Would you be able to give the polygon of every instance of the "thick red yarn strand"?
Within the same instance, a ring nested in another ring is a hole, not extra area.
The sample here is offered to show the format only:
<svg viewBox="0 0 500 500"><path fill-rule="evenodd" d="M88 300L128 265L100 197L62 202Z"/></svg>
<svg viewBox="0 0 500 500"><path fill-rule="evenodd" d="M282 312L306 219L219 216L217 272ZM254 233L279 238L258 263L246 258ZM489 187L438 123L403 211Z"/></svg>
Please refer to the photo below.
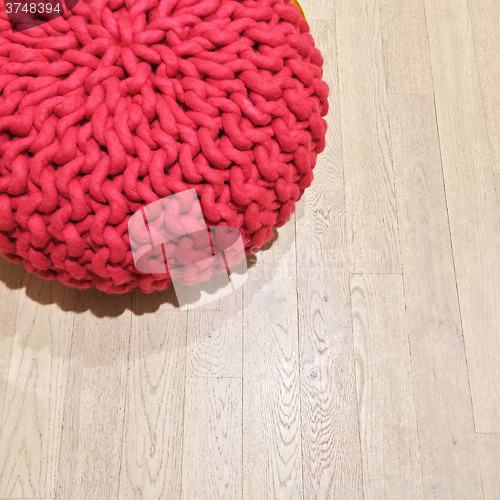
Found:
<svg viewBox="0 0 500 500"><path fill-rule="evenodd" d="M0 1L0 252L10 261L21 262L29 272L79 288L95 287L108 293L124 293L138 286L146 293L167 288L171 282L168 276L141 273L135 268L127 229L129 217L149 203L195 187L208 225L230 225L240 230L247 253L252 253L272 237L272 228L283 226L295 209L295 204L312 181L317 156L325 146L328 87L322 79L323 59L298 8L287 0L82 0L66 15L36 27L13 33L4 5Z"/></svg>

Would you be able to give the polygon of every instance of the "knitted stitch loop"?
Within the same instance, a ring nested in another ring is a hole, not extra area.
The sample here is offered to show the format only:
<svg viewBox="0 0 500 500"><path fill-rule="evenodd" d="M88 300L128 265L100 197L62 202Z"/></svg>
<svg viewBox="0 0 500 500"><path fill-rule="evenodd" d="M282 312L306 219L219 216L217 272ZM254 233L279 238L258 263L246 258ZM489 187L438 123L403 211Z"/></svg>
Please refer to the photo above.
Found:
<svg viewBox="0 0 500 500"><path fill-rule="evenodd" d="M285 0L80 0L73 10L49 22L20 32L12 32L4 5L0 6L0 252L9 260L22 263L29 272L79 288L95 287L108 293L124 293L138 286L145 292L164 289L172 282L169 275L141 273L134 267L127 227L131 215L163 197L192 188L196 189L207 225L228 225L240 230L247 254L253 252L272 237L272 229L283 225L294 211L295 205L311 182L317 156L325 146L328 87L322 79L322 57L298 8Z"/></svg>

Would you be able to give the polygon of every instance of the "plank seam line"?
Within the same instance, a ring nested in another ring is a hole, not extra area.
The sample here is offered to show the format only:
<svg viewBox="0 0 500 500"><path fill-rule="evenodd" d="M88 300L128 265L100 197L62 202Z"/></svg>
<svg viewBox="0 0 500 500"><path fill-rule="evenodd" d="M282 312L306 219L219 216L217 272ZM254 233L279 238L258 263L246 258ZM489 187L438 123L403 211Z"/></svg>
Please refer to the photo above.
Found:
<svg viewBox="0 0 500 500"><path fill-rule="evenodd" d="M474 52L474 56L476 63L477 76L479 81L479 90L481 97L482 111L482 115L485 127L486 135L488 139L488 147L490 151L490 154L494 164L494 167L498 168L499 166L500 158L496 158L495 151L491 146L492 142L490 135L490 131L488 125L488 121L486 115L486 109L483 90L483 84L479 64L479 60L477 56L476 41L476 37L474 27L472 22L472 18L470 6L470 0L466 0L467 10L470 27L471 36L472 40L472 47Z"/></svg>

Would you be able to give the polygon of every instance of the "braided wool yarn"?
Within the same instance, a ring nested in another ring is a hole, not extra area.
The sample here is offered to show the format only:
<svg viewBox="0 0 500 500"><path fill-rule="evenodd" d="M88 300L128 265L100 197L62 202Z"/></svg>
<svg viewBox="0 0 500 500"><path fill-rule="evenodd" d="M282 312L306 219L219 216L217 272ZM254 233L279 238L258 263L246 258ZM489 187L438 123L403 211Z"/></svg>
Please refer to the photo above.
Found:
<svg viewBox="0 0 500 500"><path fill-rule="evenodd" d="M0 252L9 260L22 263L29 272L79 288L95 287L108 293L124 293L138 286L145 292L168 288L170 276L138 272L134 265L127 226L130 216L154 201L194 187L208 226L227 225L240 229L246 253L252 253L272 237L272 228L282 226L294 211L295 205L311 182L317 155L325 146L328 87L322 79L322 57L298 8L287 0L80 0L73 10L45 24L14 33L2 4L0 15Z"/></svg>

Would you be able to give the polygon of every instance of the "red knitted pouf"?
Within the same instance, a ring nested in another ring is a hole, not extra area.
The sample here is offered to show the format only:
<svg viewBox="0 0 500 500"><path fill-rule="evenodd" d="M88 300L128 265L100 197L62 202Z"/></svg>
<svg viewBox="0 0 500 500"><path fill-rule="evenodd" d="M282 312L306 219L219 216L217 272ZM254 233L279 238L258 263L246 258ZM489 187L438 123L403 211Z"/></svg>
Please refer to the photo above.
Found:
<svg viewBox="0 0 500 500"><path fill-rule="evenodd" d="M252 253L272 237L272 229L283 225L294 211L295 205L311 182L317 155L325 146L328 87L322 80L322 58L297 7L284 0L80 0L72 10L44 24L19 31L12 30L4 5L0 3L0 253L9 260L22 263L29 272L79 288L95 287L108 293L124 293L138 286L145 292L168 288L171 276L140 272L134 264L127 224L134 213L157 200L195 188L207 226L229 225L240 230L246 253Z"/></svg>

